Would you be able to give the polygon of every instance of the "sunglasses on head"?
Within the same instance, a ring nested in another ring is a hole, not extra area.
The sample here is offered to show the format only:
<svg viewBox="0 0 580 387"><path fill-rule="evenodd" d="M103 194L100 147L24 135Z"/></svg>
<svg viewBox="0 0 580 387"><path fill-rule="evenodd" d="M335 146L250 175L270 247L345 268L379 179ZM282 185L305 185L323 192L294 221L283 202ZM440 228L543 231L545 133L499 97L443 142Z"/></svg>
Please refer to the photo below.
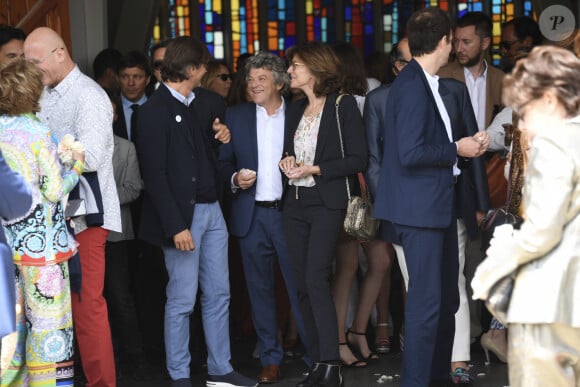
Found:
<svg viewBox="0 0 580 387"><path fill-rule="evenodd" d="M216 75L216 78L220 78L224 82L228 80L228 79L233 80L233 78L231 74L220 74Z"/></svg>

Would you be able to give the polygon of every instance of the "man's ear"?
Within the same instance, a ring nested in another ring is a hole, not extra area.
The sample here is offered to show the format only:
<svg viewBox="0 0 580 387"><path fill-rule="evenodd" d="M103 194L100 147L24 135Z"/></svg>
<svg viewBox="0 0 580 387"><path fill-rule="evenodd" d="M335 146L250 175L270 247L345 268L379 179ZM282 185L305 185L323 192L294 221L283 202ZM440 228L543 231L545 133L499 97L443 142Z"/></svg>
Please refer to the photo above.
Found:
<svg viewBox="0 0 580 387"><path fill-rule="evenodd" d="M489 47L491 43L491 37L483 37L485 38L481 39L481 47L482 51L486 51Z"/></svg>

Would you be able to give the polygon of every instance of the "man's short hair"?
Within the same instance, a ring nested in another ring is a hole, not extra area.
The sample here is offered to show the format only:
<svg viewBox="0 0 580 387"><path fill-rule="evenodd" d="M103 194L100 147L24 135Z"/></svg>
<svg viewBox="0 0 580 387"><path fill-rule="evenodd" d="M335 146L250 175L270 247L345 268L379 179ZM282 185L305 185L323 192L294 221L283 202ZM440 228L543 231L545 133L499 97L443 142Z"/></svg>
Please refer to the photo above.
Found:
<svg viewBox="0 0 580 387"><path fill-rule="evenodd" d="M281 85L283 86L279 93L284 94L289 90L290 79L289 75L286 70L287 70L286 62L278 56L268 52L261 51L255 55L248 58L245 65L245 74L249 75L250 69L259 69L261 68L272 71L276 85Z"/></svg>
<svg viewBox="0 0 580 387"><path fill-rule="evenodd" d="M543 40L543 37L538 25L534 20L530 18L525 16L520 16L522 17L517 17L507 22L503 25L503 29L504 28L509 25L514 25L514 32L518 40L523 40L528 37L532 37L532 44L534 47L542 44Z"/></svg>
<svg viewBox="0 0 580 387"><path fill-rule="evenodd" d="M438 44L443 37L451 38L451 22L447 13L437 8L424 8L413 13L407 23L408 38L410 51L413 57L417 57L434 52Z"/></svg>
<svg viewBox="0 0 580 387"><path fill-rule="evenodd" d="M122 54L117 50L113 48L107 48L99 52L95 58L93 62L93 72L95 79L99 79L105 74L106 70L110 68L116 73L118 73L119 65L122 58Z"/></svg>
<svg viewBox="0 0 580 387"><path fill-rule="evenodd" d="M166 39L168 40L163 40L157 43L151 47L150 52L150 56L152 59L155 52L156 51L161 48L166 48L168 43L169 43L170 39Z"/></svg>
<svg viewBox="0 0 580 387"><path fill-rule="evenodd" d="M6 25L1 24L0 27L0 47L4 46L4 45L12 40L19 40L24 41L26 37L25 33L21 29Z"/></svg>
<svg viewBox="0 0 580 387"><path fill-rule="evenodd" d="M472 26L476 27L475 28L475 33L482 39L492 36L492 22L489 16L482 12L468 12L457 21L456 27L461 28Z"/></svg>
<svg viewBox="0 0 580 387"><path fill-rule="evenodd" d="M132 68L136 67L141 69L145 72L147 76L151 76L151 71L148 60L144 53L137 51L130 51L124 55L119 62L118 73L127 68Z"/></svg>
<svg viewBox="0 0 580 387"><path fill-rule="evenodd" d="M180 82L189 79L187 72L188 68L193 67L197 68L202 65L207 65L211 57L206 45L197 38L189 36L182 36L173 39L168 43L164 59L164 64L161 69L161 73L163 81Z"/></svg>

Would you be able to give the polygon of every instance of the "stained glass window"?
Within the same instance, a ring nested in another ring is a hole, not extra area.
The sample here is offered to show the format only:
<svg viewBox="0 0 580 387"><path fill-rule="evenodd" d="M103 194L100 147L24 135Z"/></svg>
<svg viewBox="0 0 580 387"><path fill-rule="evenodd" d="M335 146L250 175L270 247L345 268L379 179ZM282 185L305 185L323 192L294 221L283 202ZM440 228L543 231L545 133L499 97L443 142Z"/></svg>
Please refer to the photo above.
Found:
<svg viewBox="0 0 580 387"><path fill-rule="evenodd" d="M297 44L296 37L297 32L296 21L295 0L268 0L268 47L268 51L275 53L283 57L285 50L289 47Z"/></svg>
<svg viewBox="0 0 580 387"><path fill-rule="evenodd" d="M231 33L232 39L232 59L235 61L238 56L243 53L248 53L252 54L260 50L259 41L259 25L258 0L231 0L231 23L232 29Z"/></svg>
<svg viewBox="0 0 580 387"><path fill-rule="evenodd" d="M345 3L344 13L345 19L345 41L353 43L353 45L363 49L365 54L369 54L374 51L374 27L373 0L350 0Z"/></svg>
<svg viewBox="0 0 580 387"><path fill-rule="evenodd" d="M335 42L335 2L330 0L306 0L305 6L306 6L305 16L306 34L307 41L311 41L315 40L325 42Z"/></svg>
<svg viewBox="0 0 580 387"><path fill-rule="evenodd" d="M457 0L457 17L460 18L468 12L484 12L483 7L483 0Z"/></svg>
<svg viewBox="0 0 580 387"><path fill-rule="evenodd" d="M224 59L225 55L224 44L224 24L223 15L222 0L198 0L199 8L199 13L201 22L202 40L204 40L212 56L218 59Z"/></svg>
<svg viewBox="0 0 580 387"><path fill-rule="evenodd" d="M502 24L514 18L515 12L514 4L513 0L492 0L491 7L491 15L493 27L492 30L492 61L495 66L499 65L500 59L499 48L499 44L501 40L501 30Z"/></svg>
<svg viewBox="0 0 580 387"><path fill-rule="evenodd" d="M437 7L445 11L449 11L449 7L448 0L425 0L425 6L426 8L433 7Z"/></svg>
<svg viewBox="0 0 580 387"><path fill-rule="evenodd" d="M523 3L523 15L525 16L536 18L533 11L533 5L531 0L524 0Z"/></svg>

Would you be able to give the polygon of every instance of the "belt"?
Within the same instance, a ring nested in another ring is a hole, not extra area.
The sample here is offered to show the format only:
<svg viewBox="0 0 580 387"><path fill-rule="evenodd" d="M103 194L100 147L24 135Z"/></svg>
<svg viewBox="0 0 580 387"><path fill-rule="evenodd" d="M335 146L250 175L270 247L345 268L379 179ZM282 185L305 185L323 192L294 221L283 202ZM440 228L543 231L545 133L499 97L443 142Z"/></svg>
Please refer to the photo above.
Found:
<svg viewBox="0 0 580 387"><path fill-rule="evenodd" d="M255 201L255 205L261 207L268 208L272 208L276 209L280 207L280 200L275 200L273 201Z"/></svg>

